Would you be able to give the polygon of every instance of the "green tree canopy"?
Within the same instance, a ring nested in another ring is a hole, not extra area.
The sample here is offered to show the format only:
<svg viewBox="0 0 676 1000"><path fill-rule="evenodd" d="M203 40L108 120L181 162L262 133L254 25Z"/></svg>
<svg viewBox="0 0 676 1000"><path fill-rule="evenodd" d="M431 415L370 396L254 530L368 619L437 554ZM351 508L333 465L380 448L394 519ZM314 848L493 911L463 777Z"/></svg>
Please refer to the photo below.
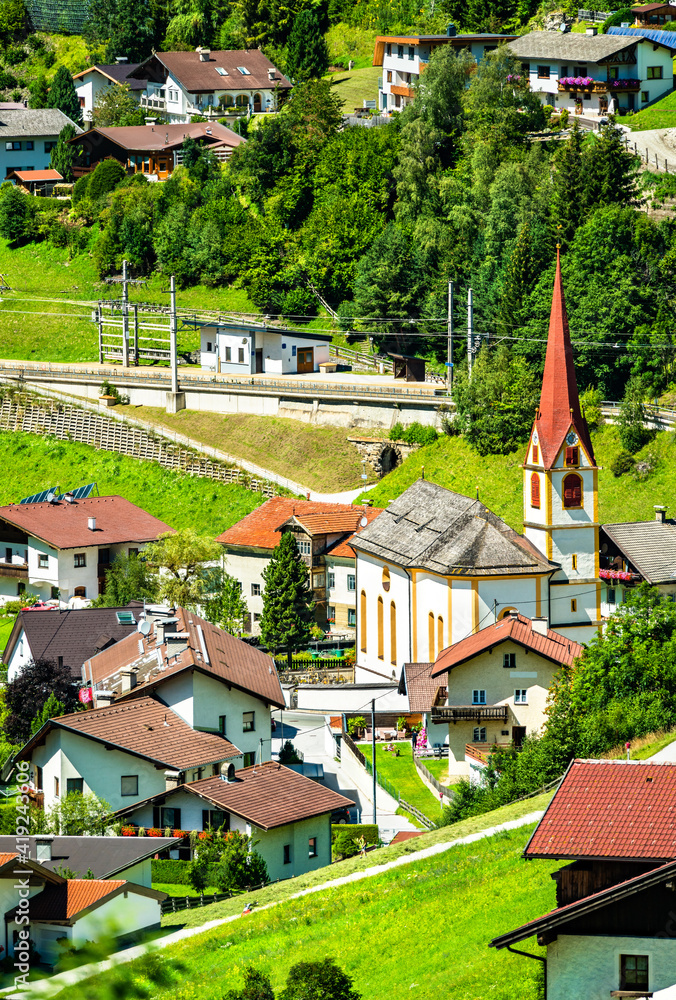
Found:
<svg viewBox="0 0 676 1000"><path fill-rule="evenodd" d="M132 600L153 602L157 600L159 585L157 575L148 563L145 555L140 558L137 554L120 552L106 571L104 592L92 603L99 607L124 607Z"/></svg>
<svg viewBox="0 0 676 1000"><path fill-rule="evenodd" d="M234 892L241 891L253 886L258 887L268 882L269 878L266 863L260 854L254 850L255 842L246 835L233 830L224 835L221 854L216 871L216 884L220 892Z"/></svg>
<svg viewBox="0 0 676 1000"><path fill-rule="evenodd" d="M284 532L264 571L263 611L259 622L263 641L270 648L286 649L289 668L291 668L293 650L309 641L314 620L312 594L309 585L308 570L299 553L295 537L292 532Z"/></svg>
<svg viewBox="0 0 676 1000"><path fill-rule="evenodd" d="M44 73L39 73L29 88L29 99L28 106L32 109L40 109L48 107L49 93L49 87Z"/></svg>
<svg viewBox="0 0 676 1000"><path fill-rule="evenodd" d="M146 112L142 109L130 90L127 84L111 86L100 92L93 109L93 123L96 128L144 125Z"/></svg>
<svg viewBox="0 0 676 1000"><path fill-rule="evenodd" d="M326 73L329 65L328 49L320 23L318 13L314 10L306 8L300 11L295 17L287 46L287 69L291 77L296 81L319 79Z"/></svg>
<svg viewBox="0 0 676 1000"><path fill-rule="evenodd" d="M49 90L47 107L58 109L74 123L78 125L82 124L82 114L72 75L62 63L57 69Z"/></svg>
<svg viewBox="0 0 676 1000"><path fill-rule="evenodd" d="M219 560L223 554L220 544L207 537L198 535L193 529L187 528L176 532L169 532L161 534L156 542L149 544L144 551L144 555L150 565L161 569L159 598L175 605L193 609L200 604L208 592L209 570L207 563Z"/></svg>
<svg viewBox="0 0 676 1000"><path fill-rule="evenodd" d="M58 171L62 176L66 182L73 182L73 164L75 157L75 148L67 141L76 135L77 131L74 125L67 124L61 131L56 146L52 149L50 157L50 167Z"/></svg>
<svg viewBox="0 0 676 1000"><path fill-rule="evenodd" d="M32 206L27 197L18 187L12 185L1 194L0 201L0 236L11 242L16 242L24 239L29 233L33 216Z"/></svg>
<svg viewBox="0 0 676 1000"><path fill-rule="evenodd" d="M51 718L59 717L65 714L66 710L64 703L59 700L52 691L42 708L36 715L31 725L31 734L33 735L38 732L43 725Z"/></svg>
<svg viewBox="0 0 676 1000"><path fill-rule="evenodd" d="M5 722L5 733L10 740L17 743L24 743L29 739L33 721L41 712L51 696L58 700L68 713L78 706L77 692L79 685L67 665L59 666L51 660L38 657L27 662L22 669L6 686L6 705L8 712Z"/></svg>
<svg viewBox="0 0 676 1000"><path fill-rule="evenodd" d="M70 792L49 810L47 821L50 832L65 836L103 836L112 819L112 812L108 803L91 793ZM84 873L77 873L82 877Z"/></svg>
<svg viewBox="0 0 676 1000"><path fill-rule="evenodd" d="M204 615L207 620L234 635L241 635L245 630L245 625L248 613L247 604L242 593L241 583L224 571L218 570L211 574L211 581L208 585L211 593L204 603Z"/></svg>

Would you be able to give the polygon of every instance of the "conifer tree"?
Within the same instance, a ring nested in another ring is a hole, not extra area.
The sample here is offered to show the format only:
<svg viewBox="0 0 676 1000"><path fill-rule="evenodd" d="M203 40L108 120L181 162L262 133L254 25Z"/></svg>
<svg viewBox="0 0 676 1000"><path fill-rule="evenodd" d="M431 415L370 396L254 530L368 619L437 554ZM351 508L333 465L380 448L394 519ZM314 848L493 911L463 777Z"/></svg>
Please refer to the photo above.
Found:
<svg viewBox="0 0 676 1000"><path fill-rule="evenodd" d="M315 79L322 77L329 67L329 58L328 49L316 13L307 9L301 11L295 18L288 42L287 59L287 68L292 78L296 81Z"/></svg>
<svg viewBox="0 0 676 1000"><path fill-rule="evenodd" d="M77 124L81 124L82 120L81 110L73 79L65 65L61 65L57 70L49 92L47 106L61 110L71 121Z"/></svg>
<svg viewBox="0 0 676 1000"><path fill-rule="evenodd" d="M43 73L40 73L36 79L31 85L29 89L29 100L28 105L30 109L42 109L48 107L49 88Z"/></svg>
<svg viewBox="0 0 676 1000"><path fill-rule="evenodd" d="M50 162L50 167L58 171L66 182L73 182L73 172L72 168L75 156L75 148L67 141L77 134L75 126L68 124L60 132L57 144L51 151Z"/></svg>
<svg viewBox="0 0 676 1000"><path fill-rule="evenodd" d="M505 285L500 304L498 319L499 332L503 335L512 336L514 331L522 325L527 316L529 296L551 259L551 240L544 224L537 219L527 219L521 227L507 267Z"/></svg>
<svg viewBox="0 0 676 1000"><path fill-rule="evenodd" d="M577 228L583 220L584 212L581 195L585 186L583 182L582 133L577 122L574 119L568 138L561 145L554 157L554 170L551 215L558 242L563 248L567 248L573 240Z"/></svg>
<svg viewBox="0 0 676 1000"><path fill-rule="evenodd" d="M310 639L312 625L314 621L312 595L309 585L308 570L299 553L294 534L285 531L273 553L269 563L263 573L265 585L263 597L263 610L260 621L262 640L268 647L285 649L287 655L288 669L292 667L292 650Z"/></svg>

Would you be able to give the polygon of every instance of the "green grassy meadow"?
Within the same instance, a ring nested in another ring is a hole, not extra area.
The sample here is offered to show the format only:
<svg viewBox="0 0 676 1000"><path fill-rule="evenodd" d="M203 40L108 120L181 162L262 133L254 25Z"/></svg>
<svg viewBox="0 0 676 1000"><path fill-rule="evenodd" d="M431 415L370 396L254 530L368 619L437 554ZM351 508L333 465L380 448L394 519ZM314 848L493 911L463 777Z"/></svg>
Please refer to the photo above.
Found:
<svg viewBox="0 0 676 1000"><path fill-rule="evenodd" d="M249 964L270 974L274 987L280 989L292 964L331 957L354 978L354 986L365 1000L387 1000L408 995L427 998L436 995L462 1000L537 1000L541 973L536 963L487 948L490 938L554 907L555 892L550 875L560 864L538 861L526 864L520 857L531 828L525 827L396 868L364 880L282 903L212 930L161 952L165 969L171 959L181 964L170 985L152 986L152 997L184 1000L220 1000L228 989L242 988L242 972ZM92 1000L111 988L113 972L70 987L57 995L64 1000ZM221 904L174 916L213 919ZM143 986L142 967L135 961L131 969L135 983ZM241 913L242 898L228 901L236 913ZM287 887L297 892L302 879L297 879ZM529 948L539 954L538 946L529 942ZM419 850L425 838L413 841ZM336 875L342 863L331 868ZM369 865L377 860L370 854Z"/></svg>
<svg viewBox="0 0 676 1000"><path fill-rule="evenodd" d="M65 489L96 481L100 495L120 494L175 528L194 527L198 532L214 537L249 513L264 501L260 495L235 484L225 484L204 478L193 477L165 469L154 463L99 450L89 445L60 441L24 433L0 432L0 459L5 470L0 483L0 504L15 502L42 489L58 484Z"/></svg>
<svg viewBox="0 0 676 1000"><path fill-rule="evenodd" d="M345 113L352 113L355 109L363 106L363 100L378 100L378 80L382 73L382 67L369 65L364 68L330 74L333 91L343 100L343 109Z"/></svg>
<svg viewBox="0 0 676 1000"><path fill-rule="evenodd" d="M384 507L403 492L424 473L426 479L466 496L477 496L490 509L518 531L522 530L523 514L522 464L525 445L509 455L480 457L462 437L441 437L434 443L419 449L364 496L375 506ZM649 457L656 469L643 481L639 481L630 473L616 478L610 470L611 463L621 449L617 429L607 424L591 435L599 467L599 516L601 523L649 520L654 518L653 504L668 504L676 494L676 435L672 432L662 432L636 456L637 460Z"/></svg>
<svg viewBox="0 0 676 1000"><path fill-rule="evenodd" d="M621 121L627 125L634 131L668 128L676 127L676 93L670 93L651 107L630 116L625 116Z"/></svg>
<svg viewBox="0 0 676 1000"><path fill-rule="evenodd" d="M376 763L378 772L394 786L402 797L433 821L437 821L440 811L439 800L427 787L420 778L413 762L411 741L402 741L395 744L399 751L398 757L391 752L385 750L386 743L376 743ZM371 759L371 743L362 743L359 747L369 761Z"/></svg>
<svg viewBox="0 0 676 1000"><path fill-rule="evenodd" d="M256 463L281 475L323 492L337 492L358 487L361 483L362 464L357 448L346 440L351 431L336 427L311 425L292 419L239 414L226 416L213 412L184 410L172 416L160 407L138 406L119 408L121 412L129 411L134 417L152 422L235 456Z"/></svg>

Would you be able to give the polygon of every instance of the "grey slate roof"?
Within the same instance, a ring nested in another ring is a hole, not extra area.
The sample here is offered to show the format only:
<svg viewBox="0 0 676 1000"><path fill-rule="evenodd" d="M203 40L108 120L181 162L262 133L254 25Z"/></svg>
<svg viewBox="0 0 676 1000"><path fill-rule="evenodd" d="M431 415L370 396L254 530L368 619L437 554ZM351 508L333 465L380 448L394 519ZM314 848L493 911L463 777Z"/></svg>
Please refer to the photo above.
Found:
<svg viewBox="0 0 676 1000"><path fill-rule="evenodd" d="M543 31L537 31L521 36L509 44L509 49L520 58L525 60L542 59L557 59L582 62L598 62L644 39L639 35L598 35L594 36L578 33L566 33Z"/></svg>
<svg viewBox="0 0 676 1000"><path fill-rule="evenodd" d="M651 584L676 582L676 522L668 519L663 523L656 521L632 522L602 525L602 529L624 555L629 563Z"/></svg>
<svg viewBox="0 0 676 1000"><path fill-rule="evenodd" d="M82 130L58 109L31 109L26 108L19 110L0 110L0 141L6 138L22 136L28 137L35 136L57 136L68 123L74 126L79 134Z"/></svg>
<svg viewBox="0 0 676 1000"><path fill-rule="evenodd" d="M174 847L180 842L180 838L154 838L90 836L56 836L52 838L52 859L38 862L51 871L68 868L84 877L90 868L95 878L110 878L123 872L128 868L170 847ZM15 836L0 836L0 853L17 851L17 845ZM29 856L32 861L37 861L36 841L44 838L29 836Z"/></svg>
<svg viewBox="0 0 676 1000"><path fill-rule="evenodd" d="M23 611L17 616L3 655L4 663L10 656L23 630L32 657L49 659L58 662L58 657L62 657L64 665L69 667L74 677L81 679L81 669L85 661L113 642L117 642L136 630L139 610L143 608L139 602L132 602L126 608L93 608L59 611ZM118 611L130 611L136 620L130 625L122 625L117 621Z"/></svg>
<svg viewBox="0 0 676 1000"><path fill-rule="evenodd" d="M458 494L425 480L418 480L373 521L352 538L351 545L356 551L368 553L403 567L426 569L444 575L494 576L504 574L526 574L552 572L557 565L550 562L525 538L517 533L479 501Z"/></svg>

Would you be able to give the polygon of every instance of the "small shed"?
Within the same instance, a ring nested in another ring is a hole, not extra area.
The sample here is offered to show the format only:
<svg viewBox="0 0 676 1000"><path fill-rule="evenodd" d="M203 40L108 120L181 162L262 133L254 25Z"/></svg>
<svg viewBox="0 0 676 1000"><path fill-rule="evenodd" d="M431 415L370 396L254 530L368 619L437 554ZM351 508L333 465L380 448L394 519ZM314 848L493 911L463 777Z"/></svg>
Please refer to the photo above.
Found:
<svg viewBox="0 0 676 1000"><path fill-rule="evenodd" d="M388 356L393 359L394 378L402 379L408 382L425 382L425 360L417 357L389 353Z"/></svg>
<svg viewBox="0 0 676 1000"><path fill-rule="evenodd" d="M256 327L234 323L222 322L201 324L198 320L197 325L201 326L201 368L223 373L279 375L286 374L306 374L316 372L330 360L329 351L331 337L309 331L301 331L265 326Z"/></svg>
<svg viewBox="0 0 676 1000"><path fill-rule="evenodd" d="M13 182L20 188L28 193L36 195L51 196L55 185L63 182L63 177L56 169L44 169L42 170L15 170L9 173L6 179Z"/></svg>

